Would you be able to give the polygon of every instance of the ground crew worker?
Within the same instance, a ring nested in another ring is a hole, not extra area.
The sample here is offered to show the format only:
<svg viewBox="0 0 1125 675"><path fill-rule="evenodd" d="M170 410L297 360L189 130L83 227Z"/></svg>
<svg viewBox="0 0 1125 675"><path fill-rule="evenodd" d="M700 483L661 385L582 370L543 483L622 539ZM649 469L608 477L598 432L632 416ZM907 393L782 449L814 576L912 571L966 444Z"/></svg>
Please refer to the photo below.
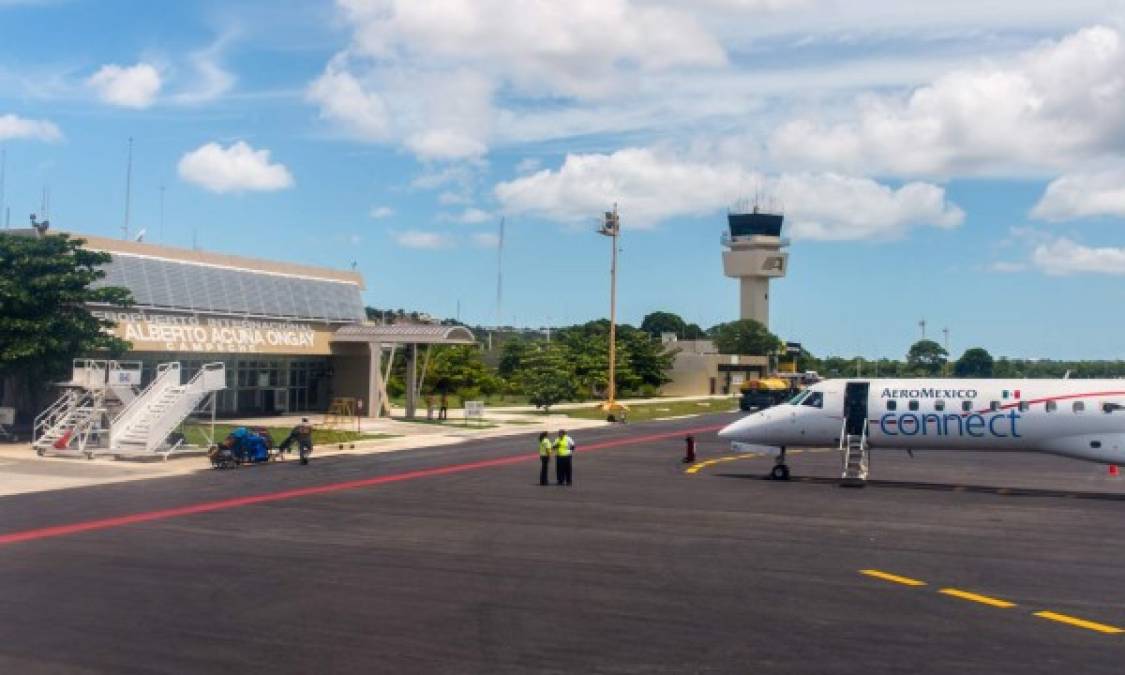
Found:
<svg viewBox="0 0 1125 675"><path fill-rule="evenodd" d="M539 436L539 443L538 448L541 465L540 470L539 481L540 485L545 486L549 484L549 479L548 479L550 459L552 448L552 444L548 436L548 433L544 431Z"/></svg>
<svg viewBox="0 0 1125 675"><path fill-rule="evenodd" d="M313 429L309 422L308 418L302 418L301 423L294 427L287 438L282 442L281 447L287 452L292 442L297 441L301 465L306 465L313 449L312 436Z"/></svg>
<svg viewBox="0 0 1125 675"><path fill-rule="evenodd" d="M575 445L573 439L568 436L565 430L560 430L555 441L556 467L556 476L558 485L571 485L573 476L572 463L572 457Z"/></svg>

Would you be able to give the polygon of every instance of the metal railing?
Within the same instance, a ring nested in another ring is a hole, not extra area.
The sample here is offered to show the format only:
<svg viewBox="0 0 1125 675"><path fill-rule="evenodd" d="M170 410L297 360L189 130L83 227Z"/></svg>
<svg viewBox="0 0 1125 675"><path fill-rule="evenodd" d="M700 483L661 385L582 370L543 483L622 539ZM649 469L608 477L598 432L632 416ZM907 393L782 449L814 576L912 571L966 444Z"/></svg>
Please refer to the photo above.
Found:
<svg viewBox="0 0 1125 675"><path fill-rule="evenodd" d="M181 366L179 362L170 362L157 365L157 375L149 385L112 420L110 435L111 445L116 445L117 439L128 433L130 427L134 425L138 417L142 416L147 409L150 403L158 399L167 389L180 385Z"/></svg>

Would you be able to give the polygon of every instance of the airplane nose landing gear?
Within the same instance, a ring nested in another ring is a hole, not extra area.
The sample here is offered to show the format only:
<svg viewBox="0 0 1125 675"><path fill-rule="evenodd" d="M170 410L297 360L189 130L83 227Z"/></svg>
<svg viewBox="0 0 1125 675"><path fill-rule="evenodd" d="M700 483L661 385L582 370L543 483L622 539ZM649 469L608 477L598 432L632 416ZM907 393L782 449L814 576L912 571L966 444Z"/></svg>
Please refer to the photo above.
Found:
<svg viewBox="0 0 1125 675"><path fill-rule="evenodd" d="M769 474L769 478L773 480L789 480L790 476L790 470L786 463L786 449L782 447Z"/></svg>

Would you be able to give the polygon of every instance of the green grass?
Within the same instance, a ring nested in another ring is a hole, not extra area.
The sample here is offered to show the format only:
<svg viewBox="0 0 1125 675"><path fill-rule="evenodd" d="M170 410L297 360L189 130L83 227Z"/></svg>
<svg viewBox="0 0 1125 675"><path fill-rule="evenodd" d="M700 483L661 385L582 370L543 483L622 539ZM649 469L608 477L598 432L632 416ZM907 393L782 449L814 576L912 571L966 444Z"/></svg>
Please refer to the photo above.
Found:
<svg viewBox="0 0 1125 675"><path fill-rule="evenodd" d="M627 421L634 422L696 414L734 411L738 408L738 402L736 398L723 399L710 399L698 401L680 401L664 403L656 403L642 404L630 406L626 414ZM598 406L592 406L588 408L572 409L561 409L551 412L571 417L589 419L605 419L606 413Z"/></svg>
<svg viewBox="0 0 1125 675"><path fill-rule="evenodd" d="M393 434L362 433L353 431L349 431L313 428L313 445L327 445L365 440L376 440L398 437ZM205 432L209 429L209 425L192 424L183 426L183 432L185 436L185 443L190 445L207 446ZM279 444L289 435L291 427L266 427L275 443ZM214 430L216 442L223 440L237 425L216 424Z"/></svg>
<svg viewBox="0 0 1125 675"><path fill-rule="evenodd" d="M450 419L443 421L435 419L431 420L424 417L418 417L411 419L403 417L395 417L394 420L404 422L419 424L438 425L447 427L470 428L486 429L491 428L496 428L499 424L491 423L486 421L482 422L473 421L469 422L461 418Z"/></svg>

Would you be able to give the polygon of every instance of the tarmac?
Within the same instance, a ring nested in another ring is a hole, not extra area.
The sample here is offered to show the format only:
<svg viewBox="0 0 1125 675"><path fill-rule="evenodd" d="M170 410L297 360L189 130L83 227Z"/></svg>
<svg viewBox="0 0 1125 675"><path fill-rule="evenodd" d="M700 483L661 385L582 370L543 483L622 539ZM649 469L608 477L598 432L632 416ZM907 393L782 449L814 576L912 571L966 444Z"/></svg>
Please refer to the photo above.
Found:
<svg viewBox="0 0 1125 675"><path fill-rule="evenodd" d="M713 433L735 414L576 430L575 486L539 486L532 434L466 440L457 444L362 455L315 456L307 468L290 462L0 497L0 672L7 673L435 673L1120 673L1125 662L1125 479L1108 477L1105 467L1041 455L961 453L875 453L872 480L863 490L837 487L840 458L827 450L791 453L792 482L763 481L771 459L733 454ZM699 439L697 464L682 464L683 435Z"/></svg>

